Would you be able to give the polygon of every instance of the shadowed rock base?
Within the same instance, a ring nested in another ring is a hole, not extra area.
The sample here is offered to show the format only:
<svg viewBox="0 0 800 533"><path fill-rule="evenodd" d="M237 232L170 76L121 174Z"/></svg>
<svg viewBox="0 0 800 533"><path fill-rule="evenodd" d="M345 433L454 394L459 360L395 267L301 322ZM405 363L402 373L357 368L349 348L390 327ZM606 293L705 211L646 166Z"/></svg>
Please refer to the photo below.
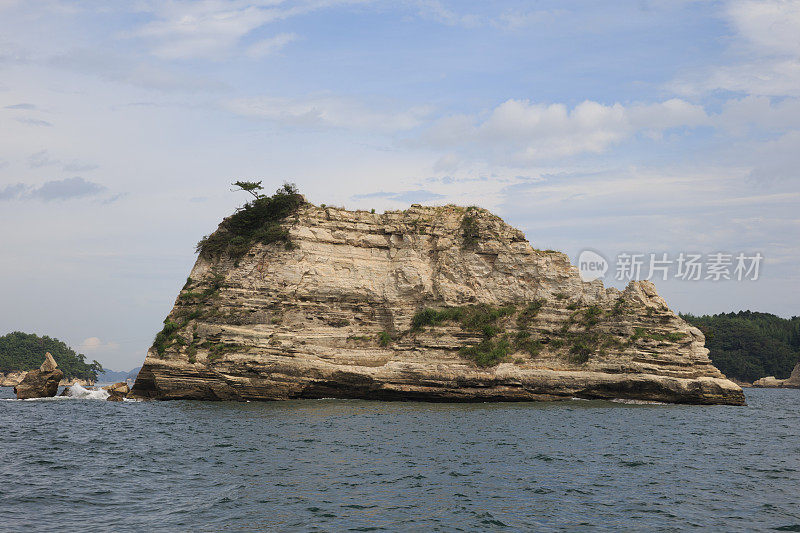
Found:
<svg viewBox="0 0 800 533"><path fill-rule="evenodd" d="M569 400L573 398L594 399L625 399L676 403L745 405L742 389L725 379L703 377L694 379L674 378L643 374L631 375L570 371L535 370L523 371L504 363L493 372L470 371L467 366L463 373L446 375L419 374L399 369L392 377L378 372L314 368L305 370L304 375L293 375L289 365L237 365L215 371L203 368L188 368L154 361L143 368L129 398L175 400L179 399L240 401L332 398L386 400L410 400L442 402L527 401Z"/></svg>

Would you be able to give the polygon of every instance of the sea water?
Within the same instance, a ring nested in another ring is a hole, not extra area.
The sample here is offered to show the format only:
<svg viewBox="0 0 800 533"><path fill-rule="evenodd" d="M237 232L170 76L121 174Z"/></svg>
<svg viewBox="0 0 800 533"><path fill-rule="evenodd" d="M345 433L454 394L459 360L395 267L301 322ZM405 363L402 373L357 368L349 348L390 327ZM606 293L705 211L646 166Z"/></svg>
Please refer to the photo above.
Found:
<svg viewBox="0 0 800 533"><path fill-rule="evenodd" d="M629 530L800 531L800 390L746 390L747 407L627 404L601 401L453 404L327 400L254 403L206 402L107 402L79 394L74 398L16 401L7 387L0 394L0 523L4 530L57 531L73 528L130 531L581 531Z"/></svg>

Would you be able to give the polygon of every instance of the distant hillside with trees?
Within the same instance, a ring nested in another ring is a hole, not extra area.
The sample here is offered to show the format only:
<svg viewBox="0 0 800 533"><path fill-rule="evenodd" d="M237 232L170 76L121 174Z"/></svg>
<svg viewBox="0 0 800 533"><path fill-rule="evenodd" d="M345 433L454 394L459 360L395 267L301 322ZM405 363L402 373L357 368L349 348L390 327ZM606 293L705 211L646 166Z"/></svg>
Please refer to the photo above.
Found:
<svg viewBox="0 0 800 533"><path fill-rule="evenodd" d="M116 371L105 369L101 372L97 374L97 383L113 383L126 381L128 379L135 380L142 367L136 367L129 371Z"/></svg>
<svg viewBox="0 0 800 533"><path fill-rule="evenodd" d="M44 360L46 352L50 352L67 379L75 379L96 380L97 374L103 370L101 365L97 360L87 364L84 354L78 354L63 342L48 336L41 336L19 332L13 332L0 337L0 373L8 373L14 371L28 371L39 367Z"/></svg>
<svg viewBox="0 0 800 533"><path fill-rule="evenodd" d="M742 312L697 316L689 314L681 315L684 320L697 327L705 334L711 360L726 376L749 382L768 376L774 376L779 379L787 379L800 358L800 316L787 319L768 313L741 311Z"/></svg>

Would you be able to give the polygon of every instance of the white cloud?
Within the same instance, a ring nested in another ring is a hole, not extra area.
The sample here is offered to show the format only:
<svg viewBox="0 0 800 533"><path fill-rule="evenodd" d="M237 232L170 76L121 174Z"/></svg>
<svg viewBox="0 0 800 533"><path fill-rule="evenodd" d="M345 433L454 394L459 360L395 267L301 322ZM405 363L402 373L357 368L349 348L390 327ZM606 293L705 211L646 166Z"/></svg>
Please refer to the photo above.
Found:
<svg viewBox="0 0 800 533"><path fill-rule="evenodd" d="M307 0L292 2L281 0L236 0L232 1L210 0L200 2L182 0L169 2L155 1L143 4L141 10L152 15L154 19L126 35L147 41L153 54L163 59L176 59L199 58L222 59L229 56L241 44L243 39L256 30L270 23L337 5L362 3L370 0ZM260 46L269 52L269 47L284 46L289 40L280 44L280 39L285 40L289 34L282 34L271 39L264 40L251 46L258 52ZM275 41L270 45L269 40Z"/></svg>
<svg viewBox="0 0 800 533"><path fill-rule="evenodd" d="M721 134L729 136L730 142L721 155L730 164L734 163L751 170L748 176L751 180L770 187L781 181L800 182L800 150L800 98L785 98L779 99L762 96L749 96L739 99L731 99L724 103L720 112L712 117L714 125Z"/></svg>
<svg viewBox="0 0 800 533"><path fill-rule="evenodd" d="M36 110L37 106L33 104L29 103L21 103L17 104L9 105L5 106L5 109L30 110Z"/></svg>
<svg viewBox="0 0 800 533"><path fill-rule="evenodd" d="M54 125L49 122L44 120L27 117L22 117L15 120L20 123L32 126L43 127L51 127Z"/></svg>
<svg viewBox="0 0 800 533"><path fill-rule="evenodd" d="M759 182L770 184L780 181L787 181L800 182L800 152L798 148L800 144L800 130L794 130L774 140L755 146L752 156L755 160L749 177Z"/></svg>
<svg viewBox="0 0 800 533"><path fill-rule="evenodd" d="M128 84L148 89L155 89L165 91L215 91L226 87L223 83L174 68L165 68L158 65L139 60L127 55L120 55L100 49L74 49L66 53L50 57L46 62L47 66L54 67L97 77L104 80Z"/></svg>
<svg viewBox="0 0 800 533"><path fill-rule="evenodd" d="M740 135L746 134L750 128L758 128L772 132L780 132L800 127L800 98L786 98L777 100L764 96L748 96L738 99L730 99L723 104L721 112L714 117L714 124L729 133Z"/></svg>
<svg viewBox="0 0 800 533"><path fill-rule="evenodd" d="M501 12L490 10L495 6L491 3L485 3L483 13L479 14L462 12L458 9L451 9L443 2L439 0L406 0L410 7L415 8L421 18L431 20L447 26L456 26L469 29L475 29L489 26L503 30L517 31L552 23L560 16L569 15L574 19L574 13L570 15L566 9L507 9ZM497 3L497 7L502 7L502 3ZM460 8L459 3L452 3ZM486 7L491 8L487 13Z"/></svg>
<svg viewBox="0 0 800 533"><path fill-rule="evenodd" d="M85 339L84 339L78 347L78 351L89 353L100 351L118 350L120 344L113 342L102 342L100 338L96 337L90 337Z"/></svg>
<svg viewBox="0 0 800 533"><path fill-rule="evenodd" d="M255 58L261 58L279 51L288 44L298 39L298 36L293 33L282 33L270 38L259 41L248 47L246 54L248 57Z"/></svg>
<svg viewBox="0 0 800 533"><path fill-rule="evenodd" d="M28 158L28 166L31 168L38 168L52 166L61 166L63 171L72 172L83 172L93 170L97 168L97 165L82 162L76 160L64 161L50 157L47 150L42 150L32 154Z"/></svg>
<svg viewBox="0 0 800 533"><path fill-rule="evenodd" d="M297 98L262 97L237 99L225 104L228 109L236 114L273 121L286 126L340 128L354 130L389 133L411 129L420 125L431 112L431 107L421 106L398 110L386 109L382 106L376 105L371 106L353 99L329 96Z"/></svg>
<svg viewBox="0 0 800 533"><path fill-rule="evenodd" d="M480 26L484 22L479 16L470 14L463 14L448 8L439 0L417 0L414 3L417 7L420 17L431 19L448 26L459 26L469 28L474 28Z"/></svg>
<svg viewBox="0 0 800 533"><path fill-rule="evenodd" d="M0 11L11 8L16 6L21 3L20 2L19 0L0 0Z"/></svg>
<svg viewBox="0 0 800 533"><path fill-rule="evenodd" d="M84 339L80 345L81 349L89 351L97 349L102 344L101 340L97 337L90 337L85 339Z"/></svg>
<svg viewBox="0 0 800 533"><path fill-rule="evenodd" d="M785 54L795 56L800 55L800 1L794 0L747 0L729 2L727 13L732 23L749 45L760 52L765 53Z"/></svg>
<svg viewBox="0 0 800 533"><path fill-rule="evenodd" d="M438 173L443 172L455 170L459 166L460 161L457 155L453 153L447 153L442 156L434 163L433 170Z"/></svg>
<svg viewBox="0 0 800 533"><path fill-rule="evenodd" d="M210 2L169 2L154 4L152 10L157 20L147 23L134 34L152 41L154 55L167 59L198 57L216 57L232 48L243 36L280 16L273 6L245 5L239 2L230 4L212 1Z"/></svg>
<svg viewBox="0 0 800 533"><path fill-rule="evenodd" d="M735 0L729 2L724 14L735 33L729 49L735 60L728 65L721 65L686 74L671 84L671 88L679 94L694 95L716 90L724 90L756 95L779 96L800 96L800 0Z"/></svg>
<svg viewBox="0 0 800 533"><path fill-rule="evenodd" d="M97 183L86 180L79 177L48 181L37 187L32 186L21 183L11 184L0 190L0 200L27 200L36 199L48 202L55 200L69 200L96 196L106 191L106 187Z"/></svg>
<svg viewBox="0 0 800 533"><path fill-rule="evenodd" d="M495 27L514 31L527 29L543 25L554 22L557 17L566 13L559 10L534 10L530 11L507 11L499 15L492 23Z"/></svg>
<svg viewBox="0 0 800 533"><path fill-rule="evenodd" d="M716 67L708 71L702 71L686 76L671 83L669 87L678 94L687 95L697 95L716 90L723 90L747 94L773 96L800 96L800 61L792 58L763 58L763 59L736 64Z"/></svg>
<svg viewBox="0 0 800 533"><path fill-rule="evenodd" d="M42 150L35 153L28 157L28 163L30 167L35 168L39 168L39 167L56 165L60 164L60 161L52 158L48 155L47 150Z"/></svg>
<svg viewBox="0 0 800 533"><path fill-rule="evenodd" d="M570 110L563 104L539 104L526 100L510 99L495 107L483 121L480 116L457 115L445 118L436 122L423 136L423 143L443 148L459 148L474 154L478 151L488 153L492 159L505 163L524 164L539 160L572 156L583 153L600 153L617 143L638 133L655 135L671 128L707 124L708 117L702 107L678 99L652 104L640 104L625 106L621 104L605 105L591 101L585 101Z"/></svg>

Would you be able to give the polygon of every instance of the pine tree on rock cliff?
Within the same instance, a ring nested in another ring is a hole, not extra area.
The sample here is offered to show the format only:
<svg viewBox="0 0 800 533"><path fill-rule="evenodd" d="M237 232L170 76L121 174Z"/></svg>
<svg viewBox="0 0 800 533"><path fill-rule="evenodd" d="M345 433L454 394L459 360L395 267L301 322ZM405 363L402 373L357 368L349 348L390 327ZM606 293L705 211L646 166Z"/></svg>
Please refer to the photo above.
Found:
<svg viewBox="0 0 800 533"><path fill-rule="evenodd" d="M239 190L245 191L253 195L255 199L263 198L264 195L258 192L259 191L263 190L262 181L255 182L251 181L237 181L232 184L240 189L234 189Z"/></svg>

